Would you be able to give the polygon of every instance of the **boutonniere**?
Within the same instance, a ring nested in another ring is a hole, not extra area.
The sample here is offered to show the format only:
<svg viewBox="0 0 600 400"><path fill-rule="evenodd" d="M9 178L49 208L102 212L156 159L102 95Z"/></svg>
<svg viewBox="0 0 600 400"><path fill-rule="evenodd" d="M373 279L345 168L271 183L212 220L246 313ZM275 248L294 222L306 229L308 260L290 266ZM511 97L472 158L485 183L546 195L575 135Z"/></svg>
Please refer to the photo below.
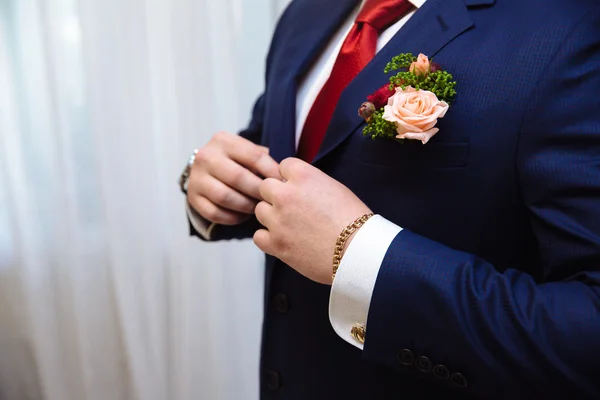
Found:
<svg viewBox="0 0 600 400"><path fill-rule="evenodd" d="M388 83L369 96L359 109L359 115L366 120L367 124L363 131L364 135L373 138L390 138L402 142L407 139L418 140L425 144L440 130L435 127L439 118L443 118L448 110L451 100L456 94L455 88L456 84L451 74L443 70L439 64L429 60L427 56L420 54L417 58L410 53L405 53L394 57L386 66L384 71L387 75L391 71L401 70L395 75L391 77Z"/></svg>

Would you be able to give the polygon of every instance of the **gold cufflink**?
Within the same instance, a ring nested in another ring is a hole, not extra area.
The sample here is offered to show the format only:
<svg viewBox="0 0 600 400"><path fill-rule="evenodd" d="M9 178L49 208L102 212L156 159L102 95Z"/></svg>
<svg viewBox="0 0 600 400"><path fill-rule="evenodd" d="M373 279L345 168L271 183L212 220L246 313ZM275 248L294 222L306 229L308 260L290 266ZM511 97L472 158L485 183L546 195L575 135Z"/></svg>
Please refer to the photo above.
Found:
<svg viewBox="0 0 600 400"><path fill-rule="evenodd" d="M358 324L354 324L351 330L351 334L353 338L362 344L365 342L366 328L364 325Z"/></svg>

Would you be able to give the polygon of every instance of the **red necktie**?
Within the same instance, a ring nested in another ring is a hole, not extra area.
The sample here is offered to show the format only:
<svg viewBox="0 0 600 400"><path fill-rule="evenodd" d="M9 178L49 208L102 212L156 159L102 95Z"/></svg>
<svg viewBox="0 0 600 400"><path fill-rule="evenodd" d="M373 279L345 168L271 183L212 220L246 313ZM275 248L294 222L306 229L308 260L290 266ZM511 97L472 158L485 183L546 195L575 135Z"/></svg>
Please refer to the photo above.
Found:
<svg viewBox="0 0 600 400"><path fill-rule="evenodd" d="M308 162L312 162L318 151L326 132L336 106L342 92L346 87L370 61L375 55L378 37L381 32L412 10L413 6L408 0L367 0L356 19L354 25L345 39L335 63L330 76L314 102L308 115L301 134L298 149L298 157Z"/></svg>

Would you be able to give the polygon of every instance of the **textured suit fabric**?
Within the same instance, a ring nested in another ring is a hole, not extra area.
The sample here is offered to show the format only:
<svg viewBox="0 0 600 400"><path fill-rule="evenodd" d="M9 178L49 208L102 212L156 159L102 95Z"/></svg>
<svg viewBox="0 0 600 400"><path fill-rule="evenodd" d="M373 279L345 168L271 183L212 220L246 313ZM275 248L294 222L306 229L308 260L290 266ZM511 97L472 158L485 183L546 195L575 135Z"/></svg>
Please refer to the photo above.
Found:
<svg viewBox="0 0 600 400"><path fill-rule="evenodd" d="M352 189L371 209L404 228L391 244L380 270L370 308L364 352L346 343L333 332L327 315L329 288L310 282L277 260L267 256L264 330L261 367L261 399L268 399L511 398L600 398L600 305L600 3L595 0L429 0L343 92L314 165ZM294 155L294 103L297 84L345 16L359 3L351 0L294 0L281 18L267 59L266 90L254 109L252 121L243 135L269 148L277 161ZM368 95L388 80L382 69L392 56L406 52L429 54L456 78L458 95L448 113L438 124L440 131L426 146L414 141L401 145L383 140L370 140L360 135L364 125L355 111ZM403 350L463 375L468 383L465 389L402 361ZM212 232L216 239L247 238L258 224L253 220L239 227L218 227ZM285 310L276 303L285 294Z"/></svg>

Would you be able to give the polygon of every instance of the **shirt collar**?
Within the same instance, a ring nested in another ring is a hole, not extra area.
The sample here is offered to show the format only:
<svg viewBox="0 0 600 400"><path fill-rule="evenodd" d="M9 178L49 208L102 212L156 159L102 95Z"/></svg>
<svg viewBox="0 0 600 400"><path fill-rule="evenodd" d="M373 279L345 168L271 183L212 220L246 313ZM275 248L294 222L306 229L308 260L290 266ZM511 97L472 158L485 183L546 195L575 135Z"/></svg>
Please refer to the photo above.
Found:
<svg viewBox="0 0 600 400"><path fill-rule="evenodd" d="M423 6L423 4L427 1L425 0L409 0L410 3L414 5L417 9Z"/></svg>
<svg viewBox="0 0 600 400"><path fill-rule="evenodd" d="M412 4L417 9L423 6L423 4L427 1L425 0L408 0L408 2ZM362 0L359 10L360 8L361 10L367 0Z"/></svg>

